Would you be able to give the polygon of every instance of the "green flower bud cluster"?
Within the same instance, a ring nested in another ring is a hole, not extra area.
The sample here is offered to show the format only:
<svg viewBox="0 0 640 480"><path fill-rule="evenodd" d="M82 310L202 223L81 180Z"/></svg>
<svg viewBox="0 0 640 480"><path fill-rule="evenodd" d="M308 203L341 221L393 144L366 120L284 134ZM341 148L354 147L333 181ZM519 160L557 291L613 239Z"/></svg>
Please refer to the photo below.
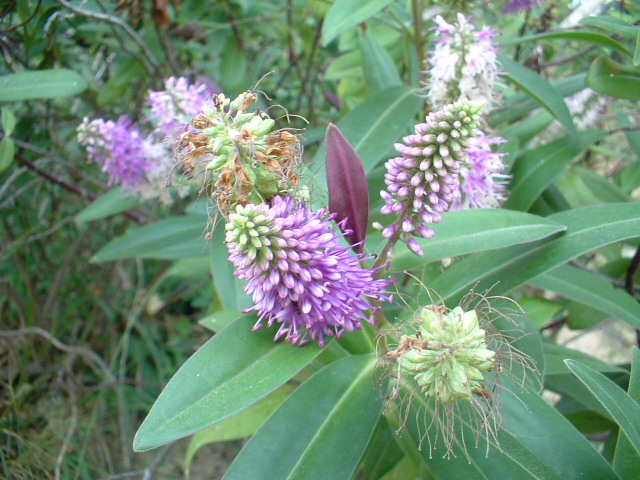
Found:
<svg viewBox="0 0 640 480"><path fill-rule="evenodd" d="M410 347L407 352L401 355L400 365L403 370L413 378L426 396L435 398L444 403L451 403L458 399L471 399L473 394L481 394L485 389L483 372L491 371L495 364L495 352L487 348L485 330L480 327L475 310L465 312L460 306L446 313L436 307L423 307L417 313L417 318L420 322L420 327L414 336L403 342Z"/></svg>
<svg viewBox="0 0 640 480"><path fill-rule="evenodd" d="M247 266L252 265L259 268L273 260L273 252L277 249L278 245L273 229L273 217L265 215L268 211L268 205L257 205L249 204L245 206L237 205L235 213L230 213L226 227L226 244L233 246L233 254L243 259Z"/></svg>

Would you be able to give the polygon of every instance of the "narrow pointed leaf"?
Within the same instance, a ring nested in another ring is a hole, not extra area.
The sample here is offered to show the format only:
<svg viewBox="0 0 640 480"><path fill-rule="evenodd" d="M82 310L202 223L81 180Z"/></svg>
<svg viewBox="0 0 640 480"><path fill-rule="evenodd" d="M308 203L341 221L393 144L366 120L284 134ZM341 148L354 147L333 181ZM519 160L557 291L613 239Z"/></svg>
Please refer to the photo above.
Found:
<svg viewBox="0 0 640 480"><path fill-rule="evenodd" d="M284 343L273 343L274 330L267 328L251 331L256 321L255 315L246 315L233 323L216 335L191 356L176 373L159 396L134 438L134 450L139 451L148 450L188 435L228 418L248 407L285 383L303 368L321 351L318 345L312 344L299 347Z"/></svg>
<svg viewBox="0 0 640 480"><path fill-rule="evenodd" d="M95 262L102 262L134 257L172 259L203 256L208 244L203 237L203 233L208 221L206 216L196 215L184 215L157 222L131 231L121 237L117 238L98 251L90 261Z"/></svg>
<svg viewBox="0 0 640 480"><path fill-rule="evenodd" d="M297 389L267 421L264 425L244 447L223 478L227 480L259 478L319 480L351 478L376 426L382 407L379 392L372 380L372 372L375 362L374 355L354 355L339 360L322 369Z"/></svg>
<svg viewBox="0 0 640 480"><path fill-rule="evenodd" d="M593 395L602 405L616 422L634 448L637 454L640 454L640 405L615 383L600 373L574 360L565 360L566 365L589 390Z"/></svg>
<svg viewBox="0 0 640 480"><path fill-rule="evenodd" d="M552 291L572 300L585 304L610 315L617 317L640 330L640 304L624 290L614 288L611 283L593 274L581 269L567 265L563 265L544 274L529 282L533 286Z"/></svg>
<svg viewBox="0 0 640 480"><path fill-rule="evenodd" d="M470 253L506 247L512 245L530 242L541 239L565 230L565 226L541 217L522 212L499 209L471 209L448 212L444 214L441 222L432 226L437 235L430 239L416 239L425 252L425 256L419 258L403 244L398 244L391 265L393 270L400 270L412 268L424 263Z"/></svg>
<svg viewBox="0 0 640 480"><path fill-rule="evenodd" d="M323 23L321 41L322 46L326 46L339 35L346 30L364 21L384 8L392 2L392 0L371 0L364 2L360 0L338 0L334 2L326 16Z"/></svg>
<svg viewBox="0 0 640 480"><path fill-rule="evenodd" d="M66 96L76 95L87 89L87 83L85 79L77 73L68 69L52 69L48 70L29 71L4 75L0 76L0 102L17 101L35 99L45 99Z"/></svg>
<svg viewBox="0 0 640 480"><path fill-rule="evenodd" d="M636 68L629 68L601 54L590 66L587 74L586 85L590 87L594 90L602 94L611 96L615 98L620 98L632 100L640 100L640 71Z"/></svg>
<svg viewBox="0 0 640 480"><path fill-rule="evenodd" d="M472 255L456 263L432 281L429 286L445 299L453 303L467 293L475 286L477 292L494 286L491 293L497 295L504 294L538 276L566 262L583 254L609 244L640 236L640 203L616 203L597 205L563 211L548 217L548 219L567 226L567 232L551 239Z"/></svg>
<svg viewBox="0 0 640 480"><path fill-rule="evenodd" d="M355 251L362 252L367 231L369 207L369 197L367 181L363 165L357 153L345 137L335 125L331 124L327 127L326 140L326 162L329 203L330 212L335 213L337 223L347 219L342 231L351 230L345 237Z"/></svg>
<svg viewBox="0 0 640 480"><path fill-rule="evenodd" d="M98 198L76 215L76 222L87 222L104 218L119 213L139 204L138 199L134 196L123 193L121 188L117 187Z"/></svg>
<svg viewBox="0 0 640 480"><path fill-rule="evenodd" d="M577 133L571 114L563 98L553 86L545 79L531 70L517 63L502 54L499 59L507 73L505 78L526 92L555 117L567 130L571 134L575 136Z"/></svg>
<svg viewBox="0 0 640 480"><path fill-rule="evenodd" d="M640 470L640 456L635 450L624 432L620 432L618 438L613 463L615 469L621 476L625 480L634 480ZM640 349L634 346L632 350L632 355L631 376L629 384L628 393L631 398L637 402L640 402Z"/></svg>
<svg viewBox="0 0 640 480"><path fill-rule="evenodd" d="M579 155L589 146L604 137L607 132L601 131L580 132L576 137L568 135L539 148L528 152L517 159L512 170L513 180L510 186L510 196L504 206L509 209L526 211L554 180L563 172L573 159Z"/></svg>

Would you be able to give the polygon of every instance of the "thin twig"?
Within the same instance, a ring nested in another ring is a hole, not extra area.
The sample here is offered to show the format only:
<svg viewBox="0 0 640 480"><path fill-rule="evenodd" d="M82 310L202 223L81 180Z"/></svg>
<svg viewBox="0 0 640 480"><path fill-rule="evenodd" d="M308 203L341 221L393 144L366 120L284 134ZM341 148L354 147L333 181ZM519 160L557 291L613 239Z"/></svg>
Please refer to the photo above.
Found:
<svg viewBox="0 0 640 480"><path fill-rule="evenodd" d="M60 350L86 358L90 360L100 368L93 370L104 376L114 385L116 384L116 378L102 358L90 349L83 347L71 346L63 343L50 333L42 328L36 327L31 327L15 330L0 330L0 337L11 338L28 335L38 335L43 337L55 347Z"/></svg>
<svg viewBox="0 0 640 480"><path fill-rule="evenodd" d="M69 10L79 15L96 20L102 21L111 25L117 26L123 29L144 55L152 69L151 74L155 74L159 71L160 66L147 46L140 38L130 25L129 25L121 19L106 13L102 13L84 9L73 5L69 2L65 0L58 0L59 3Z"/></svg>
<svg viewBox="0 0 640 480"><path fill-rule="evenodd" d="M77 428L79 417L76 395L72 387L68 389L68 393L71 398L71 421L64 440L56 459L55 474L55 479L60 480L62 465L68 449L69 449L71 440Z"/></svg>
<svg viewBox="0 0 640 480"><path fill-rule="evenodd" d="M640 268L640 245L636 250L636 251L632 260L627 270L625 280L625 288L627 292L635 298L634 281L639 268ZM640 329L636 329L636 344L640 347Z"/></svg>
<svg viewBox="0 0 640 480"><path fill-rule="evenodd" d="M16 160L24 166L50 181L88 200L92 201L96 199L97 195L94 194L67 182L59 178L47 171L40 168L32 162L28 160L22 155L16 152L15 156ZM125 211L121 214L140 224L144 224L145 220L137 215L129 211Z"/></svg>

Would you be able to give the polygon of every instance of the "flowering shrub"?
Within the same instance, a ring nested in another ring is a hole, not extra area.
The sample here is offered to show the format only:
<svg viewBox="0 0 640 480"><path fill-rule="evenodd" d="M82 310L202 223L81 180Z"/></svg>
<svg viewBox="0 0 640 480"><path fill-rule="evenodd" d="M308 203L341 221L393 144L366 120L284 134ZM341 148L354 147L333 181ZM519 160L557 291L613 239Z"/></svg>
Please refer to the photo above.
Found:
<svg viewBox="0 0 640 480"><path fill-rule="evenodd" d="M55 29L60 21L66 41L53 61L71 67L2 75L0 101L16 101L21 118L3 109L0 170L21 162L0 190L4 193L27 169L85 198L99 197L74 217L84 236L94 233L85 223L132 219L145 225L94 230L113 237L90 259L97 264L118 261L118 280L132 258L136 259L136 280L117 281L123 296L136 281L135 307L107 325L124 330L122 341L111 341L117 354L108 361L83 349L53 342L56 348L88 360L106 379L96 383L94 372L72 378L78 383L91 376L90 393L116 384L124 457L191 437L185 460L187 476L196 452L205 444L243 439L242 448L224 474L225 479L279 478L384 479L400 478L631 479L637 476L640 350L628 344L619 362L564 347L555 330L578 330L610 321L632 333L640 327L637 293L640 169L638 36L632 5L611 3L573 29L560 26L572 9L567 3L523 2L358 2L290 2L285 10L268 2L154 2L153 17L134 2L45 3L46 21L32 25L20 4L6 33ZM73 182L87 182L82 189L28 160L59 135L59 159L74 159ZM153 368L137 365L140 345L151 345L149 355L173 377L147 379ZM149 466L135 472L132 457L120 468L102 467L116 478L154 475ZM71 471L67 443L56 460L56 479ZM135 436L128 437L128 397L137 397ZM9 64L13 70L48 51L45 44ZM46 114L67 107L58 131L49 126ZM164 309L163 334L147 331ZM55 291L63 280L59 274L41 289ZM76 400L79 390L71 381L67 396ZM94 22L117 30L113 37ZM22 278L30 272L17 262Z"/></svg>

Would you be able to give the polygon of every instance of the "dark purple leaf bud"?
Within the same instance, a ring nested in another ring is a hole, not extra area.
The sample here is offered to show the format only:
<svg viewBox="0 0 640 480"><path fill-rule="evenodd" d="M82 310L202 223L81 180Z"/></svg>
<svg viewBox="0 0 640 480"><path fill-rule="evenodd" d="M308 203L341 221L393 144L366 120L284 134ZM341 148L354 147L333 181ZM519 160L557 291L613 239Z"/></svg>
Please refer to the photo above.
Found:
<svg viewBox="0 0 640 480"><path fill-rule="evenodd" d="M369 207L369 198L367 181L363 165L357 153L349 142L335 125L329 124L326 134L326 162L329 204L329 211L336 214L336 221L340 223L341 228L345 233L345 237L356 252L362 252L367 231Z"/></svg>

